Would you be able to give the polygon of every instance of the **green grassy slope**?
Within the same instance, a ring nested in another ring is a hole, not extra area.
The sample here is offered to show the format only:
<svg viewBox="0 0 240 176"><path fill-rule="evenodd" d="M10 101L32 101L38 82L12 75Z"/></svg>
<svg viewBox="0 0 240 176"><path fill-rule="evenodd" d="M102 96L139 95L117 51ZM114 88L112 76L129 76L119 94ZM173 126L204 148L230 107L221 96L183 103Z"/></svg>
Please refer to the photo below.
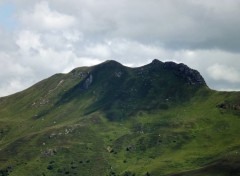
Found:
<svg viewBox="0 0 240 176"><path fill-rule="evenodd" d="M40 82L25 91L6 97L0 98L0 175L20 176L66 175L121 175L128 176L132 175L195 176L221 176L240 175L240 92L217 92L208 88L199 73L182 64L166 63L154 60L151 64L137 68L128 68L114 61L109 61L93 67L84 67L75 69L68 74L58 74Z"/></svg>

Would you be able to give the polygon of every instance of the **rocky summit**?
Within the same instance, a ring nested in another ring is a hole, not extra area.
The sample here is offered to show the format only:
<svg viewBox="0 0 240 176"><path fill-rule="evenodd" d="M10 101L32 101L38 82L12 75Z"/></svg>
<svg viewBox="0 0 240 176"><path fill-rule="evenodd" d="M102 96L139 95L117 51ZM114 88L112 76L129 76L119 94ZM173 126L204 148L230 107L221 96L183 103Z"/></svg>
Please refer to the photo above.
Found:
<svg viewBox="0 0 240 176"><path fill-rule="evenodd" d="M90 67L79 67L66 74L56 74L44 80L21 92L5 97L0 98L0 176L32 176L78 175L87 176L177 176L221 176L240 175L240 96L240 92L221 92L210 89L199 72L182 63L164 62L155 59L150 63L141 67L131 68L112 60Z"/></svg>

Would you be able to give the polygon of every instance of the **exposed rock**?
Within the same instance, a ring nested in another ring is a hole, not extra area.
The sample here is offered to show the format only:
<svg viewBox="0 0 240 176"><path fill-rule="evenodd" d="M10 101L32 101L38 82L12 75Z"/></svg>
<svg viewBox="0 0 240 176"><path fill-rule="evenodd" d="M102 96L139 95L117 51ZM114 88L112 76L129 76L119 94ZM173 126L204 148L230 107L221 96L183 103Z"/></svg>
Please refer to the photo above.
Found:
<svg viewBox="0 0 240 176"><path fill-rule="evenodd" d="M48 149L42 152L42 154L43 156L48 157L56 155L57 152L56 149Z"/></svg>
<svg viewBox="0 0 240 176"><path fill-rule="evenodd" d="M47 99L40 99L40 103L39 101L40 106L41 106L45 105L49 103L49 100Z"/></svg>
<svg viewBox="0 0 240 176"><path fill-rule="evenodd" d="M120 71L116 71L115 74L116 77L119 78L121 77L123 73Z"/></svg>
<svg viewBox="0 0 240 176"><path fill-rule="evenodd" d="M48 105L50 101L49 100L48 98L44 97L45 98L40 97L40 99L34 102L33 102L31 106L34 107L38 107Z"/></svg>
<svg viewBox="0 0 240 176"><path fill-rule="evenodd" d="M73 70L72 69L71 73L74 79L75 78L85 78L89 75L87 74L89 73L81 71L77 68Z"/></svg>
<svg viewBox="0 0 240 176"><path fill-rule="evenodd" d="M142 76L143 78L144 76L144 74L148 74L149 72L154 70L155 71L163 69L173 71L176 76L185 80L187 84L194 85L206 85L205 81L198 71L190 68L186 65L181 63L179 64L178 64L174 62L162 62L156 59L154 59L151 63L145 66L138 68L138 72L137 74Z"/></svg>
<svg viewBox="0 0 240 176"><path fill-rule="evenodd" d="M233 104L225 102L223 103L221 103L216 106L221 109L236 110L240 110L240 105L238 104Z"/></svg>
<svg viewBox="0 0 240 176"><path fill-rule="evenodd" d="M53 134L49 135L49 139L54 138L58 137L57 136L57 134L55 133L51 133Z"/></svg>
<svg viewBox="0 0 240 176"><path fill-rule="evenodd" d="M108 145L107 150L110 154L111 153L113 152L113 148L109 146Z"/></svg>
<svg viewBox="0 0 240 176"><path fill-rule="evenodd" d="M91 73L84 82L83 87L85 88L83 89L88 89L90 85L91 85L93 81L93 77Z"/></svg>
<svg viewBox="0 0 240 176"><path fill-rule="evenodd" d="M198 71L190 68L186 65L181 63L179 64L177 64L173 62L165 62L163 65L163 67L164 69L173 70L176 75L182 78L187 81L188 84L195 85L193 84L202 85L206 85L205 81L201 75Z"/></svg>
<svg viewBox="0 0 240 176"><path fill-rule="evenodd" d="M65 132L65 136L66 135L73 132L74 129L69 128L68 130L66 127L64 134Z"/></svg>

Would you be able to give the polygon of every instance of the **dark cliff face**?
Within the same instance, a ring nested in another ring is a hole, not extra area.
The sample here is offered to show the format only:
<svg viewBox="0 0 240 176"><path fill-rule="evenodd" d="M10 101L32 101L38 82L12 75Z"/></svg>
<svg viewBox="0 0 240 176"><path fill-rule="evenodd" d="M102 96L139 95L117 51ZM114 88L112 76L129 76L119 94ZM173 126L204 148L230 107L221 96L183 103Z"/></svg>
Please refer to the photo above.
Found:
<svg viewBox="0 0 240 176"><path fill-rule="evenodd" d="M162 62L156 59L154 59L148 66L155 70L162 69L172 72L180 79L186 80L185 81L186 83L192 85L202 85L206 86L206 83L204 79L198 71L190 68L186 65L182 63L178 64L174 62Z"/></svg>
<svg viewBox="0 0 240 176"><path fill-rule="evenodd" d="M178 64L177 64L173 62L165 62L163 65L164 68L169 70L173 70L176 75L177 76L186 80L188 84L195 85L193 84L200 85L206 85L204 78L201 75L198 71L190 68L186 65L182 63Z"/></svg>

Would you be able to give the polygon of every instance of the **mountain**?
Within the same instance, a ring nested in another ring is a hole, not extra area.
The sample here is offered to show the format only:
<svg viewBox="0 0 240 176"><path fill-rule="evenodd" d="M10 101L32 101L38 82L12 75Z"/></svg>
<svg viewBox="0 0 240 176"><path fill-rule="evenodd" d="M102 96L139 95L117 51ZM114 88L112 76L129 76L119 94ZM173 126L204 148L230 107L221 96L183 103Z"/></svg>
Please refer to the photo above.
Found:
<svg viewBox="0 0 240 176"><path fill-rule="evenodd" d="M85 175L102 176L131 176L136 175L149 176L221 176L240 175L240 92L220 92L210 89L198 71L194 70L183 64L177 64L173 62L162 62L155 59L149 64L141 67L131 68L124 66L116 61L110 60L94 66L77 68L66 74L57 74L40 82L21 92L5 97L0 98L0 175L21 176Z"/></svg>

